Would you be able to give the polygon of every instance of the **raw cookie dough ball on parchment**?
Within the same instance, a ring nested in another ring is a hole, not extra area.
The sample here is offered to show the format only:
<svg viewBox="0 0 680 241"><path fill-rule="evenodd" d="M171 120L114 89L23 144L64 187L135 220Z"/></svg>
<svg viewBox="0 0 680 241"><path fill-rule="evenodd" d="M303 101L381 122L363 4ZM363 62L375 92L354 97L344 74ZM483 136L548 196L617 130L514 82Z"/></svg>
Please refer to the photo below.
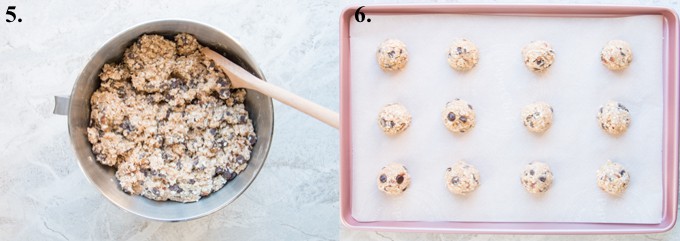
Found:
<svg viewBox="0 0 680 241"><path fill-rule="evenodd" d="M410 184L411 180L406 168L402 165L397 163L392 163L382 168L382 169L378 175L377 180L377 184L379 189L385 193L391 195L396 195L400 194L406 190Z"/></svg>
<svg viewBox="0 0 680 241"><path fill-rule="evenodd" d="M466 39L456 39L450 47L448 51L448 62L451 67L456 70L461 71L466 71L472 69L477 63L479 59L479 51L474 43Z"/></svg>
<svg viewBox="0 0 680 241"><path fill-rule="evenodd" d="M523 121L524 126L531 132L540 133L544 132L549 129L552 123L553 115L553 108L548 104L544 102L535 102L524 107L521 112L521 116Z"/></svg>
<svg viewBox="0 0 680 241"><path fill-rule="evenodd" d="M379 114L378 119L378 123L383 132L389 135L394 135L400 133L404 131L410 126L411 120L411 115L405 107L399 104L395 103L387 105L383 108Z"/></svg>
<svg viewBox="0 0 680 241"><path fill-rule="evenodd" d="M383 42L380 45L376 55L378 64L383 71L395 71L400 70L404 68L408 61L408 53L405 45L402 41L395 39L388 39Z"/></svg>
<svg viewBox="0 0 680 241"><path fill-rule="evenodd" d="M520 178L522 184L528 192L533 193L542 193L547 191L550 187L552 183L553 179L553 175L548 165L542 162L530 162L525 168Z"/></svg>
<svg viewBox="0 0 680 241"><path fill-rule="evenodd" d="M597 183L600 188L604 191L611 194L616 195L623 193L626 189L630 181L630 177L629 174L621 164L610 161L612 160L608 160L605 164L601 166L597 172Z"/></svg>
<svg viewBox="0 0 680 241"><path fill-rule="evenodd" d="M480 175L478 170L474 166L467 163L461 160L446 169L445 177L444 177L446 185L449 191L453 193L461 195L465 195L476 190L480 183Z"/></svg>
<svg viewBox="0 0 680 241"><path fill-rule="evenodd" d="M631 120L631 116L628 109L620 103L614 101L610 101L600 108L597 117L601 128L608 133L612 135L617 135L622 133L626 131L630 124Z"/></svg>
<svg viewBox="0 0 680 241"><path fill-rule="evenodd" d="M621 70L627 68L633 60L633 56L632 51L628 43L624 41L620 40L610 40L603 48L601 54L601 61L608 69L613 70Z"/></svg>
<svg viewBox="0 0 680 241"><path fill-rule="evenodd" d="M549 68L553 64L555 57L555 53L551 46L547 42L538 40L540 41L534 41L526 45L522 49L522 53L524 62L527 67L531 70L535 72L541 72Z"/></svg>
<svg viewBox="0 0 680 241"><path fill-rule="evenodd" d="M450 131L458 133L463 133L471 129L475 126L475 113L472 106L464 100L456 99L455 100L448 102L442 112L442 116L444 124Z"/></svg>

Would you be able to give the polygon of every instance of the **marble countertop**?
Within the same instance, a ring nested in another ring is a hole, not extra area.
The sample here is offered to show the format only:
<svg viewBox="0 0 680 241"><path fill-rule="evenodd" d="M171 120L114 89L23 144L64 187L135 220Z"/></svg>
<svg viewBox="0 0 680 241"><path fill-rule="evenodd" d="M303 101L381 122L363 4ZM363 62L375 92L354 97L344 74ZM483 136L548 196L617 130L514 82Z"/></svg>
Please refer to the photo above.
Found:
<svg viewBox="0 0 680 241"><path fill-rule="evenodd" d="M22 22L0 23L0 104L0 124L3 128L0 137L0 191L0 239L23 240L366 240L597 240L614 238L618 240L678 240L680 236L678 228L662 234L615 236L531 236L509 235L458 235L372 232L348 230L339 221L338 167L339 155L338 131L275 101L276 125L271 151L265 167L249 189L233 203L212 215L188 222L170 223L151 221L123 211L104 198L96 188L88 182L76 163L76 157L70 145L65 117L52 115L53 96L69 93L76 78L90 57L108 38L137 23L161 18L187 18L210 24L233 35L249 50L269 81L333 110L338 110L338 17L344 6L354 4L353 1L314 1L308 0L255 2L246 0L228 1L147 2L130 0L114 1L70 1L16 2L15 12ZM625 1L603 0L594 3L618 3L669 6L679 10L678 0ZM556 3L593 3L592 1L557 0Z"/></svg>

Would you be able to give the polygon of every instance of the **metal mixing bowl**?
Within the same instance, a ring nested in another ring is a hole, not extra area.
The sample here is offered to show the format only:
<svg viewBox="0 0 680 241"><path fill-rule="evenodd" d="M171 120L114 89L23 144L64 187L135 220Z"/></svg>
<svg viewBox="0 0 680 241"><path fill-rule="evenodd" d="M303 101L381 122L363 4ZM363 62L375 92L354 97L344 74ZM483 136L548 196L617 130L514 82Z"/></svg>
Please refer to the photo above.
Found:
<svg viewBox="0 0 680 241"><path fill-rule="evenodd" d="M200 43L222 54L264 81L264 76L251 57L241 45L226 33L205 24L187 20L160 20L140 24L118 34L107 42L95 53L87 64L75 83L70 97L55 97L55 114L68 115L68 126L71 142L77 156L79 165L89 180L114 204L127 211L149 219L165 221L180 221L193 219L210 214L226 206L240 196L254 180L264 164L270 147L273 130L273 107L271 98L255 91L248 91L245 104L256 131L258 140L253 149L248 167L220 190L192 203L164 202L154 201L141 196L130 195L122 191L114 174L116 169L101 164L96 161L86 134L90 113L90 96L99 87L100 81L98 76L104 64L121 61L124 51L128 47L143 34L157 34L172 38L175 34L184 32L194 35Z"/></svg>

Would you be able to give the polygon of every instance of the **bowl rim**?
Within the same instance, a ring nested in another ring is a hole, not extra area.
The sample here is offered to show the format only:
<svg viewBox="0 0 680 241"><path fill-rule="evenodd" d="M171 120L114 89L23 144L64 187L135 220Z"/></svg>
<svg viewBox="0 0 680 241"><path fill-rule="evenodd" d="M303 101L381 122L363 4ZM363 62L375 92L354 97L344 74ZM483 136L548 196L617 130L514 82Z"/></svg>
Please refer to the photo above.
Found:
<svg viewBox="0 0 680 241"><path fill-rule="evenodd" d="M262 101L269 102L265 105L271 114L271 131L268 135L269 140L262 154L262 164L254 170L253 176L246 182L245 186L241 189L231 198L223 202L215 207L202 212L175 219L171 218L158 217L126 208L121 204L113 200L112 196L102 189L88 174L83 166L82 161L77 154L78 152L74 140L74 136L80 134L75 132L70 118L72 109L73 94L77 91L79 81L86 77L84 71L91 62L103 49L108 44L125 34L131 31L147 25L153 25L165 23L182 23L201 26L206 28L231 40L243 51L243 55L239 55L243 60L252 63L252 68L256 75L266 82L266 78L252 56L236 38L217 28L205 23L189 19L179 18L164 18L151 20L139 23L120 31L101 44L89 57L73 85L70 95L67 114L67 123L71 148L76 154L77 164L89 183L96 187L99 192L109 201L119 208L125 211L136 215L145 218L158 221L172 222L187 221L207 216L222 209L236 200L250 187L266 163L271 147L275 125L274 124L274 112L272 99L268 96ZM175 202L178 204L185 204L180 202ZM175 201L165 201L169 203Z"/></svg>

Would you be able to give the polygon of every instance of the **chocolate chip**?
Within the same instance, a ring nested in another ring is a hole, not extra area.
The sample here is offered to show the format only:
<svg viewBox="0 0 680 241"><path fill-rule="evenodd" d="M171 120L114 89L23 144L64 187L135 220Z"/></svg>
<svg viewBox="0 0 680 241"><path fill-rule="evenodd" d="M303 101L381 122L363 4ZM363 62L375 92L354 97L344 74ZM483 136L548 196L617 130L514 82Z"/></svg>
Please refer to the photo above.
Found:
<svg viewBox="0 0 680 241"><path fill-rule="evenodd" d="M462 47L458 47L457 46L456 51L458 55L462 54L463 50Z"/></svg>
<svg viewBox="0 0 680 241"><path fill-rule="evenodd" d="M173 185L172 184L169 188L169 190L173 191L177 193L180 193L184 190L181 188L176 184Z"/></svg>
<svg viewBox="0 0 680 241"><path fill-rule="evenodd" d="M397 53L395 51L392 51L388 52L389 59L390 58L394 58L394 55Z"/></svg>
<svg viewBox="0 0 680 241"><path fill-rule="evenodd" d="M387 180L387 176L385 174L381 174L379 178L381 183L385 183Z"/></svg>
<svg viewBox="0 0 680 241"><path fill-rule="evenodd" d="M235 159L238 164L242 164L246 161L245 158L241 155L237 155Z"/></svg>
<svg viewBox="0 0 680 241"><path fill-rule="evenodd" d="M216 167L215 171L215 175L220 175L224 173L225 171L226 170L222 167Z"/></svg>
<svg viewBox="0 0 680 241"><path fill-rule="evenodd" d="M156 196L160 196L160 192L158 188L154 187L151 192Z"/></svg>
<svg viewBox="0 0 680 241"><path fill-rule="evenodd" d="M542 59L538 59L534 62L539 66L543 66L544 65L544 61Z"/></svg>
<svg viewBox="0 0 680 241"><path fill-rule="evenodd" d="M247 117L244 115L239 116L239 120L238 118L240 124L246 123Z"/></svg>
<svg viewBox="0 0 680 241"><path fill-rule="evenodd" d="M398 175L396 178L396 180L398 184L402 184L404 180L404 176L402 175Z"/></svg>
<svg viewBox="0 0 680 241"><path fill-rule="evenodd" d="M468 106L472 111L473 109L473 108L469 103Z"/></svg>
<svg viewBox="0 0 680 241"><path fill-rule="evenodd" d="M530 175L534 175L535 173L535 171L534 170L530 170Z"/></svg>
<svg viewBox="0 0 680 241"><path fill-rule="evenodd" d="M629 110L627 108L620 103L618 103L618 108L626 111L627 113Z"/></svg>
<svg viewBox="0 0 680 241"><path fill-rule="evenodd" d="M128 131L129 132L133 130L134 128L131 124L128 118L126 116L120 126L124 131Z"/></svg>
<svg viewBox="0 0 680 241"><path fill-rule="evenodd" d="M214 136L215 134L216 136L217 130L214 128L210 128L209 131L210 134Z"/></svg>
<svg viewBox="0 0 680 241"><path fill-rule="evenodd" d="M250 136L249 134L247 138L250 145L250 146L254 146L256 144L257 140L257 139L256 135L252 134Z"/></svg>
<svg viewBox="0 0 680 241"><path fill-rule="evenodd" d="M539 179L541 182L545 182L546 181L546 177L542 176L540 176Z"/></svg>
<svg viewBox="0 0 680 241"><path fill-rule="evenodd" d="M178 87L179 87L180 84L178 80L176 79L172 79L171 83L170 84L170 88L175 89Z"/></svg>
<svg viewBox="0 0 680 241"><path fill-rule="evenodd" d="M231 93L229 89L227 88L223 88L219 89L218 93L220 98L222 99L226 99L230 97Z"/></svg>
<svg viewBox="0 0 680 241"><path fill-rule="evenodd" d="M194 179L189 179L188 182L189 184L193 184L197 181Z"/></svg>
<svg viewBox="0 0 680 241"><path fill-rule="evenodd" d="M621 177L622 176L627 172L625 170L621 170L620 173Z"/></svg>
<svg viewBox="0 0 680 241"><path fill-rule="evenodd" d="M219 86L225 87L228 86L228 83L225 78L221 77L220 76L216 82Z"/></svg>
<svg viewBox="0 0 680 241"><path fill-rule="evenodd" d="M229 181L233 180L236 176L237 174L229 169L228 169L223 173L221 174L224 179L228 181Z"/></svg>
<svg viewBox="0 0 680 241"><path fill-rule="evenodd" d="M463 121L461 122L466 123L468 119L467 118L466 116L461 116L459 117L460 121Z"/></svg>
<svg viewBox="0 0 680 241"><path fill-rule="evenodd" d="M454 176L451 180L451 183L455 185L459 183L459 181L460 181L458 176Z"/></svg>
<svg viewBox="0 0 680 241"><path fill-rule="evenodd" d="M603 107L600 107L599 109L599 113L603 113Z"/></svg>
<svg viewBox="0 0 680 241"><path fill-rule="evenodd" d="M453 169L450 167L446 169L448 170L447 171L449 172Z"/></svg>
<svg viewBox="0 0 680 241"><path fill-rule="evenodd" d="M453 112L449 112L447 116L447 119L450 121L455 121L456 117L456 116Z"/></svg>
<svg viewBox="0 0 680 241"><path fill-rule="evenodd" d="M118 94L120 98L124 98L126 95L125 90L123 89L119 89L117 90L117 94Z"/></svg>
<svg viewBox="0 0 680 241"><path fill-rule="evenodd" d="M227 144L225 140L221 139L217 139L216 141L215 139L214 146L219 147L226 147Z"/></svg>

